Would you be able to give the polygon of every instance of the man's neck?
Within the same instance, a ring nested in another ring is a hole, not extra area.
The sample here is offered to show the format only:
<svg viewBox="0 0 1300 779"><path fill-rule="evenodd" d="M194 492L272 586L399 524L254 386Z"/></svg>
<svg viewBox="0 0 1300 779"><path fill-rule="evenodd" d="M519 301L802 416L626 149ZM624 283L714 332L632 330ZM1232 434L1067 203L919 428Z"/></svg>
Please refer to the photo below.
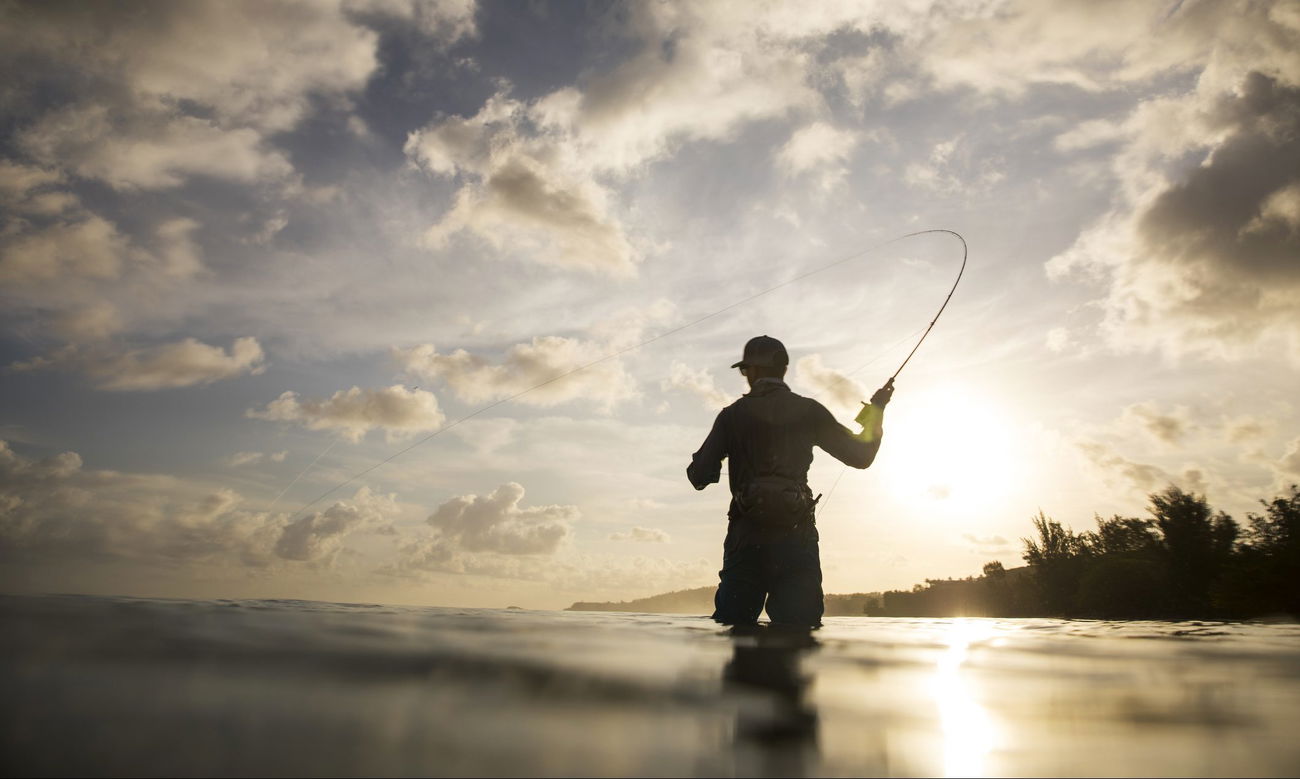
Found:
<svg viewBox="0 0 1300 779"><path fill-rule="evenodd" d="M788 387L782 378L772 377L764 377L753 380L750 384L751 392L757 392L770 391L774 389L788 389Z"/></svg>

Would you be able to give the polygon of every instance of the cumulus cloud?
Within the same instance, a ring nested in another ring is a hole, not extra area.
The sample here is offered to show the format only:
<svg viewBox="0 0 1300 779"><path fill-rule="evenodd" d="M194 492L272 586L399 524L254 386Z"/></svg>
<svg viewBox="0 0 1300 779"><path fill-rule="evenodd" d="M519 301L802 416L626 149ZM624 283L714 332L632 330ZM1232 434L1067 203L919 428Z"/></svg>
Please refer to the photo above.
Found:
<svg viewBox="0 0 1300 779"><path fill-rule="evenodd" d="M443 503L426 519L435 531L431 534L404 543L394 570L400 572L450 572L520 579L543 579L552 568L553 556L571 535L573 523L581 516L576 506L567 505L520 507L525 491L518 483L508 482L484 497L474 494L458 496Z"/></svg>
<svg viewBox="0 0 1300 779"><path fill-rule="evenodd" d="M9 76L1 99L6 115L22 118L10 129L5 160L0 160L0 280L8 314L34 320L46 331L72 342L103 337L105 317L93 323L78 315L112 298L129 317L116 317L111 329L119 332L165 306L159 292L195 275L203 267L195 220L165 216L167 200L149 203L137 197L143 190L175 189L197 178L216 179L275 195L308 194L283 147L284 135L321 108L344 108L378 70L378 34L366 24L397 18L424 34L423 42L444 45L475 32L472 0L266 3L203 0L184 4L149 2L130 10L117 5L7 4L0 12L0 68ZM89 180L117 189L117 197L83 198Z"/></svg>
<svg viewBox="0 0 1300 779"><path fill-rule="evenodd" d="M309 562L331 563L342 550L344 541L351 534L364 531L393 532L386 517L396 512L396 501L394 495L375 495L366 487L361 487L350 501L340 501L323 511L303 516L284 525L274 547L275 554L282 559Z"/></svg>
<svg viewBox="0 0 1300 779"><path fill-rule="evenodd" d="M327 399L302 398L294 391L287 391L261 409L249 409L245 415L251 418L297 423L311 430L334 430L347 440L358 443L371 429L383 429L389 442L417 433L438 430L446 419L433 393L417 389L411 390L398 384L386 388L364 389L355 386L348 390L339 390Z"/></svg>
<svg viewBox="0 0 1300 779"><path fill-rule="evenodd" d="M669 377L661 383L661 390L666 391L679 390L698 397L708 409L720 409L735 400L734 396L716 387L713 377L707 369L694 370L681 361L674 361L670 367Z"/></svg>
<svg viewBox="0 0 1300 779"><path fill-rule="evenodd" d="M1123 124L1114 167L1123 195L1115 210L1081 234L1073 246L1048 263L1049 274L1060 279L1076 269L1104 285L1102 330L1113 347L1224 359L1281 353L1300 365L1300 316L1292 302L1300 287L1300 165L1300 68L1293 53L1300 44L1300 19L1282 3L1211 3L1180 6L1156 45L1137 41L1122 53L1134 63L1135 72L1120 71L1121 80L1146 74L1172 52L1183 51L1182 67L1200 71L1193 91L1145 102Z"/></svg>
<svg viewBox="0 0 1300 779"><path fill-rule="evenodd" d="M661 529L636 526L628 530L611 533L608 538L615 541L627 541L643 543L667 543L671 541L670 535Z"/></svg>
<svg viewBox="0 0 1300 779"><path fill-rule="evenodd" d="M234 340L229 351L190 338L174 343L123 351L107 346L90 348L69 346L42 357L12 364L9 370L24 371L55 368L75 370L84 373L101 389L119 391L150 391L204 385L248 374L254 375L265 371L265 354L254 337L242 337Z"/></svg>
<svg viewBox="0 0 1300 779"><path fill-rule="evenodd" d="M820 354L809 354L795 363L794 381L814 396L823 397L830 404L844 410L857 409L870 394L855 380L849 376L824 365Z"/></svg>
<svg viewBox="0 0 1300 779"><path fill-rule="evenodd" d="M546 137L528 137L521 127L526 111L519 103L499 95L469 120L455 117L411 134L405 149L415 164L436 175L450 176L459 174L470 179L459 190L453 207L424 236L431 246L444 248L455 234L468 230L498 249L522 250L530 259L555 266L624 275L631 273L639 257L620 223L611 213L609 189L598 182L573 156L573 149Z"/></svg>
<svg viewBox="0 0 1300 779"><path fill-rule="evenodd" d="M74 74L74 94L19 133L19 146L34 159L122 188L163 188L176 186L190 175L204 175L243 181L285 177L292 170L287 158L268 142L271 134L292 128L310 111L312 99L344 96L363 87L378 67L376 33L353 22L338 3L291 2L270 4L256 3L199 2L150 4L146 13L123 13L115 6L26 5L9 8L0 44L10 73L31 74L53 70ZM463 3L427 4L425 9L402 3L371 3L380 11L443 21L463 35L472 32L472 10ZM20 77L12 93L39 89L39 78Z"/></svg>
<svg viewBox="0 0 1300 779"><path fill-rule="evenodd" d="M811 83L821 67L815 56L819 37L843 28L869 29L878 22L861 8L838 6L799 10L729 3L657 4L629 5L623 33L636 44L631 56L611 68L590 74L580 85L561 88L527 103L512 98L508 86L493 96L474 115L445 117L410 135L405 151L413 164L436 176L457 177L458 189L452 208L428 231L427 239L437 247L466 230L491 244L536 262L615 275L631 275L644 253L623 223L627 208L618 202L611 184L638 176L686 142L728 140L749 123L801 115L811 119L779 153L779 164L794 174L819 166L831 171L848 157L854 141L850 132L814 118L826 112L823 100Z"/></svg>
<svg viewBox="0 0 1300 779"><path fill-rule="evenodd" d="M570 534L572 524L580 515L577 507L566 505L519 507L526 490L518 483L510 482L500 486L489 495L481 496L470 494L456 497L440 505L428 518L428 524L436 530L440 540L457 548L472 552L496 552L506 554L552 554Z"/></svg>
<svg viewBox="0 0 1300 779"><path fill-rule="evenodd" d="M462 400L475 404L508 398L533 387L538 388L517 399L521 403L545 407L580 399L592 401L607 409L636 395L635 381L617 358L600 362L571 375L565 375L608 354L609 348L595 342L556 336L542 336L508 348L497 364L461 348L442 355L431 343L392 351L393 358L404 372L428 382L443 381Z"/></svg>
<svg viewBox="0 0 1300 779"><path fill-rule="evenodd" d="M346 537L359 532L386 532L395 506L393 496L376 496L363 487L352 498L295 521L285 514L271 514L243 508L240 494L224 488L194 496L194 488L172 477L128 474L102 470L86 470L79 455L69 452L42 460L31 460L15 453L6 442L0 440L0 560L27 564L88 561L117 561L156 566L208 564L247 569L267 569L291 562L324 567L333 564Z"/></svg>

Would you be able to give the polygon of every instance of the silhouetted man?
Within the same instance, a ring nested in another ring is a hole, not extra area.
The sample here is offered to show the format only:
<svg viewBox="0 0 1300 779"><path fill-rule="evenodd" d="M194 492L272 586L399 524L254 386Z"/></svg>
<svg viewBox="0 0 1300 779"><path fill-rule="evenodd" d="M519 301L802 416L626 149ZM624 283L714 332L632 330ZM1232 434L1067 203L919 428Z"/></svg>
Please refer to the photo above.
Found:
<svg viewBox="0 0 1300 779"><path fill-rule="evenodd" d="M865 426L857 435L838 423L827 409L815 400L792 393L783 380L789 361L787 351L779 340L763 335L746 342L742 360L734 364L749 382L750 392L720 411L708 436L686 472L697 491L719 480L722 459L729 458L729 484L732 496L728 513L729 523L713 619L728 625L754 624L765 606L773 624L819 626L824 609L818 541L814 518L816 500L806 483L815 445L848 465L862 470L872 464L881 443L883 410L893 394L892 380L876 392L857 420Z"/></svg>

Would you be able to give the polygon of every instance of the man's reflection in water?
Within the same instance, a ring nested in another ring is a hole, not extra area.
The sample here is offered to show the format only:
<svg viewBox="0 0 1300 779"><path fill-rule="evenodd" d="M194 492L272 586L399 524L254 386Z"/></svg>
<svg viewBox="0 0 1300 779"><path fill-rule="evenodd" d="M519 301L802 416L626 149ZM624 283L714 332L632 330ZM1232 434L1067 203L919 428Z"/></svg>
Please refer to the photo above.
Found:
<svg viewBox="0 0 1300 779"><path fill-rule="evenodd" d="M815 772L818 759L817 712L803 700L811 678L801 673L801 658L818 645L810 629L767 625L732 628L733 655L723 674L725 688L741 697L735 732L735 742L738 773L762 776L803 776ZM748 766L749 758L756 759L756 765Z"/></svg>

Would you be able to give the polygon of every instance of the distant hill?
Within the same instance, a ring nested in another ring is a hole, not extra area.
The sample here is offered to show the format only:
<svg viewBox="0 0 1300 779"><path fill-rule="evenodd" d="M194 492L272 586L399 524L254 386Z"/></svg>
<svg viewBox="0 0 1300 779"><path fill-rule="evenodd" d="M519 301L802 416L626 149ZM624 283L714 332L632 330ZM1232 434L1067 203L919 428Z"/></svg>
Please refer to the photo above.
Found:
<svg viewBox="0 0 1300 779"><path fill-rule="evenodd" d="M709 615L713 610L713 597L717 586L712 585L693 589L669 592L635 600L614 602L575 602L567 611L599 611ZM856 593L852 594L829 594L825 596L826 616L863 616L869 609L878 609L881 601L881 593Z"/></svg>
<svg viewBox="0 0 1300 779"><path fill-rule="evenodd" d="M605 611L707 615L713 612L713 597L716 586L708 586L693 589L669 592L635 600L614 602L576 602L566 610L572 611Z"/></svg>

